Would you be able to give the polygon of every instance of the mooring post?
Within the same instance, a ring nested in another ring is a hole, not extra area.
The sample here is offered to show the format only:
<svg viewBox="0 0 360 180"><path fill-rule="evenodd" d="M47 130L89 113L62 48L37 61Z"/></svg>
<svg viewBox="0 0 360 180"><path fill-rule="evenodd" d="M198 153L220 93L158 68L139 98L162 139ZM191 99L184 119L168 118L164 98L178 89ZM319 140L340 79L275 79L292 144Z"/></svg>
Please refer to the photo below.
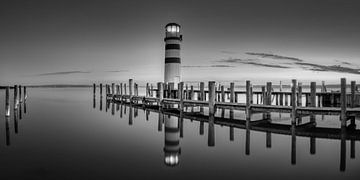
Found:
<svg viewBox="0 0 360 180"><path fill-rule="evenodd" d="M231 82L230 85L230 102L233 103L235 102L235 93L234 88L235 90L235 86L234 82Z"/></svg>
<svg viewBox="0 0 360 180"><path fill-rule="evenodd" d="M6 94L5 109L5 117L9 117L10 115L10 88L8 85L6 88Z"/></svg>
<svg viewBox="0 0 360 180"><path fill-rule="evenodd" d="M225 94L224 87L222 84L221 89L221 102L225 102Z"/></svg>
<svg viewBox="0 0 360 180"><path fill-rule="evenodd" d="M294 79L292 81L292 91L291 95L292 109L292 124L295 124L296 122L296 97L297 81L298 80Z"/></svg>
<svg viewBox="0 0 360 180"><path fill-rule="evenodd" d="M205 86L204 82L200 82L200 99L201 101L205 101L205 89L204 91Z"/></svg>
<svg viewBox="0 0 360 180"><path fill-rule="evenodd" d="M154 89L153 88L153 84L151 84L150 87L150 97L153 97L153 93Z"/></svg>
<svg viewBox="0 0 360 180"><path fill-rule="evenodd" d="M356 98L355 94L356 90L356 81L351 81L351 108L354 108L355 106Z"/></svg>
<svg viewBox="0 0 360 180"><path fill-rule="evenodd" d="M27 87L25 86L23 87L24 93L24 102L27 98Z"/></svg>
<svg viewBox="0 0 360 180"><path fill-rule="evenodd" d="M178 85L179 95L179 101L180 99L179 106L179 111L183 111L184 104L183 100L184 102L184 82L180 82Z"/></svg>
<svg viewBox="0 0 360 180"><path fill-rule="evenodd" d="M346 112L346 80L345 78L341 78L341 93L340 97L341 107L341 113L340 117L341 121L341 126L346 126L346 119L347 121Z"/></svg>
<svg viewBox="0 0 360 180"><path fill-rule="evenodd" d="M22 87L23 86L19 85L19 102L22 103Z"/></svg>
<svg viewBox="0 0 360 180"><path fill-rule="evenodd" d="M159 97L158 103L158 105L161 109L162 105L163 95L164 95L163 88L163 83L162 82L158 82L157 85L157 90L158 88L157 94L158 99Z"/></svg>
<svg viewBox="0 0 360 180"><path fill-rule="evenodd" d="M190 87L190 100L194 100L194 99L195 95L194 97L195 93L194 95L194 88L192 84Z"/></svg>
<svg viewBox="0 0 360 180"><path fill-rule="evenodd" d="M138 84L136 83L134 83L134 95L137 96L138 96Z"/></svg>
<svg viewBox="0 0 360 180"><path fill-rule="evenodd" d="M145 97L146 97L150 96L150 92L149 83L146 83Z"/></svg>
<svg viewBox="0 0 360 180"><path fill-rule="evenodd" d="M310 87L310 92L311 90L310 95L310 107L316 107L316 82L311 82Z"/></svg>
<svg viewBox="0 0 360 180"><path fill-rule="evenodd" d="M266 95L265 86L262 86L261 88L262 92L261 97L261 103L264 105L268 104L266 102L266 98L267 100Z"/></svg>
<svg viewBox="0 0 360 180"><path fill-rule="evenodd" d="M279 86L280 96L280 104L282 107L283 103L283 95L282 91L283 91L282 81L280 81L280 86L279 84L280 88Z"/></svg>
<svg viewBox="0 0 360 180"><path fill-rule="evenodd" d="M297 102L297 106L302 106L302 83L299 82L298 85L298 93Z"/></svg>
<svg viewBox="0 0 360 180"><path fill-rule="evenodd" d="M189 88L187 83L186 85L184 97L184 99L189 99L190 98L189 95Z"/></svg>
<svg viewBox="0 0 360 180"><path fill-rule="evenodd" d="M209 81L208 85L209 89L209 102L208 100L209 104L209 116L213 116L214 115L216 110L215 109L215 81Z"/></svg>
<svg viewBox="0 0 360 180"><path fill-rule="evenodd" d="M112 83L111 86L111 90L112 98L115 94L115 83Z"/></svg>
<svg viewBox="0 0 360 180"><path fill-rule="evenodd" d="M100 96L102 96L103 88L103 86L101 82L100 84Z"/></svg>
<svg viewBox="0 0 360 180"><path fill-rule="evenodd" d="M93 83L93 93L95 96L96 92L96 85L97 84Z"/></svg>
<svg viewBox="0 0 360 180"><path fill-rule="evenodd" d="M132 98L133 92L133 79L129 79L129 86L128 84L129 88L128 86L129 90L129 97L130 103Z"/></svg>
<svg viewBox="0 0 360 180"><path fill-rule="evenodd" d="M125 82L124 85L124 95L127 95L127 86ZM126 109L126 108L125 107L125 109Z"/></svg>
<svg viewBox="0 0 360 180"><path fill-rule="evenodd" d="M120 93L120 85L118 83L116 86L116 95L119 95Z"/></svg>
<svg viewBox="0 0 360 180"><path fill-rule="evenodd" d="M248 112L250 110L251 100L251 85L249 80L247 80L246 83L246 111Z"/></svg>
<svg viewBox="0 0 360 180"><path fill-rule="evenodd" d="M14 109L17 109L18 107L18 101L19 103L18 98L18 89L17 85L14 85Z"/></svg>
<svg viewBox="0 0 360 180"><path fill-rule="evenodd" d="M266 94L267 98L267 102L266 100L267 104L267 105L271 105L272 103L272 83L271 82L267 82L267 87L266 85L267 91L267 96Z"/></svg>

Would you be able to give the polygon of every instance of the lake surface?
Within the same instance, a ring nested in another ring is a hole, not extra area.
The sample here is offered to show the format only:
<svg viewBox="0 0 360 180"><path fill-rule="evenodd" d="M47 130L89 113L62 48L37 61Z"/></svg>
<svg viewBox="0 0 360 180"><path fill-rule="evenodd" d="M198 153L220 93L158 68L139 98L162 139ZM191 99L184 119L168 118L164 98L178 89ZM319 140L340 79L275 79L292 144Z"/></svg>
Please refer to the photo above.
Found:
<svg viewBox="0 0 360 180"><path fill-rule="evenodd" d="M176 117L169 117L162 114L132 108L128 106L112 105L107 109L105 98L100 101L98 93L95 100L95 107L91 88L28 88L28 99L21 105L21 120L19 113L15 121L13 110L10 119L5 120L4 101L5 92L0 90L0 116L2 120L0 124L0 161L1 177L7 179L122 179L193 179L197 178L206 179L273 179L277 178L306 179L322 178L331 179L360 179L360 141L346 141L345 148L345 158L341 158L341 140L335 139L315 138L296 136L295 147L293 136L281 134L271 133L269 143L269 133L217 125L213 125L214 137L213 142L209 141L209 127L207 122L185 119L181 121L181 132L179 128L180 120ZM340 124L337 116L316 116L317 126L339 128ZM272 113L273 121L283 125L291 122L289 114ZM235 111L234 119L245 117L244 113ZM315 147L310 148L310 144L315 142ZM304 117L303 121L309 121L309 117ZM230 112L225 112L227 117Z"/></svg>

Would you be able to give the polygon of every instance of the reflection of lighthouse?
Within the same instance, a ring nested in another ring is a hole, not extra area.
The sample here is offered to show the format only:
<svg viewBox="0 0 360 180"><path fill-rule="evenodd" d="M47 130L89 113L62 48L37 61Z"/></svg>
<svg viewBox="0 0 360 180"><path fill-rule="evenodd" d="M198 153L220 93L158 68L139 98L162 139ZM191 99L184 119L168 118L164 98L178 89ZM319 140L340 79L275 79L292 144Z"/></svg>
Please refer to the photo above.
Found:
<svg viewBox="0 0 360 180"><path fill-rule="evenodd" d="M180 136L179 119L175 117L165 116L165 144L164 149L165 157L164 161L166 165L170 166L174 166L178 165L179 161L179 156L181 151L180 144Z"/></svg>
<svg viewBox="0 0 360 180"><path fill-rule="evenodd" d="M180 43L182 40L182 35L180 35L180 25L179 25L175 23L170 23L165 26L166 32L166 36L164 40L165 42L165 83L172 82L176 84L177 84L181 81L180 64L181 66L180 55Z"/></svg>

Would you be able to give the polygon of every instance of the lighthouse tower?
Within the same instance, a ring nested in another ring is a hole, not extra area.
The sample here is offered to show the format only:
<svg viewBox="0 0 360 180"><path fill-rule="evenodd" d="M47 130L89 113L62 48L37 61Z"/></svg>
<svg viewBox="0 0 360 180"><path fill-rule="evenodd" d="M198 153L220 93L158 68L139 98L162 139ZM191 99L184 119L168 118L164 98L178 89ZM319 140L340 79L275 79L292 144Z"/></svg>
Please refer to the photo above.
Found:
<svg viewBox="0 0 360 180"><path fill-rule="evenodd" d="M165 43L165 77L164 79L165 83L171 83L178 84L181 80L181 75L180 68L181 64L180 55L180 43L182 40L182 36L180 33L180 25L175 23L170 23L165 26L166 36L164 39Z"/></svg>

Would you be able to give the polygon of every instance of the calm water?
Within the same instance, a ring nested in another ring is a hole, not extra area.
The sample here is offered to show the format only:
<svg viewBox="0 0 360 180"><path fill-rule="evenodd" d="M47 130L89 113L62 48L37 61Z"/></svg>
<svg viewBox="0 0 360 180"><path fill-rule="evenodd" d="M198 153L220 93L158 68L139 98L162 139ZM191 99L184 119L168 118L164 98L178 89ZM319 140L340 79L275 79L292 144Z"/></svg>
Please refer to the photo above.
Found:
<svg viewBox="0 0 360 180"><path fill-rule="evenodd" d="M87 88L29 88L26 104L26 114L22 104L22 117L18 116L17 131L13 113L7 125L4 113L4 91L0 90L0 116L3 120L0 126L0 159L1 177L7 179L107 179L131 178L144 179L164 178L171 179L199 178L210 179L222 178L235 179L263 179L282 178L303 179L323 178L332 179L358 179L360 175L360 143L356 140L355 145L354 159L350 157L351 151L350 141L346 141L346 154L344 171L340 171L341 153L341 140L315 138L315 152L310 153L310 137L296 137L296 152L292 151L292 136L272 133L270 145L266 140L266 132L249 131L248 138L249 146L246 147L246 129L231 128L214 124L215 137L214 146L208 146L208 122L202 123L183 118L182 131L176 130L180 120L176 117L160 116L166 122L159 127L159 114L152 111L146 119L146 112L141 109L135 110L125 106L114 106L114 115L112 115L112 104L106 113L106 99L102 99L102 111L100 111L100 98L96 97L94 109L92 90ZM318 126L331 127L339 127L338 116L316 116ZM289 115L276 113L272 115L274 123L287 124L290 120ZM235 118L243 118L244 114L240 112L234 112ZM306 117L302 119L305 123L310 118Z"/></svg>

